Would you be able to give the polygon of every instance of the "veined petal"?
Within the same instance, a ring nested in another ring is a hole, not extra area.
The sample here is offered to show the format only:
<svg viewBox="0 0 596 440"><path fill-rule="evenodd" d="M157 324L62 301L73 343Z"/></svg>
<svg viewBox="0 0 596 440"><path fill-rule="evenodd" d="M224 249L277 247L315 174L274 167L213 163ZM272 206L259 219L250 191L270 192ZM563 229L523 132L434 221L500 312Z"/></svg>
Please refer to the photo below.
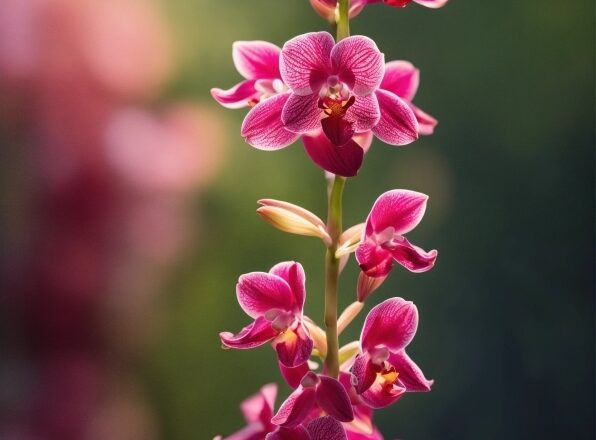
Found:
<svg viewBox="0 0 596 440"><path fill-rule="evenodd" d="M290 329L280 335L273 343L278 356L279 361L287 367L295 367L307 361L312 353L313 345L313 341L308 334L306 329L301 322L295 330Z"/></svg>
<svg viewBox="0 0 596 440"><path fill-rule="evenodd" d="M264 420L269 421L271 417L276 395L277 395L277 385L273 383L262 386L259 392L245 399L240 405L241 410L247 423L259 422Z"/></svg>
<svg viewBox="0 0 596 440"><path fill-rule="evenodd" d="M437 250L425 251L419 247L412 244L404 237L401 238L394 248L390 251L394 259L401 265L410 271L416 273L421 273L430 270L434 265L438 254Z"/></svg>
<svg viewBox="0 0 596 440"><path fill-rule="evenodd" d="M383 89L380 89L375 92L378 100L381 114L379 122L372 130L375 135L384 142L393 145L399 146L409 144L417 139L419 127L414 113L410 108L407 103L396 95Z"/></svg>
<svg viewBox="0 0 596 440"><path fill-rule="evenodd" d="M414 112L416 118L419 124L419 134L424 135L429 135L433 134L435 126L438 124L438 121L432 116L410 103L410 106Z"/></svg>
<svg viewBox="0 0 596 440"><path fill-rule="evenodd" d="M313 32L301 35L294 38L285 43L282 49L280 60L280 71L282 79L296 94L300 95L317 94L323 84L326 80L329 74L331 65L330 60L331 51L334 45L334 39L328 32Z"/></svg>
<svg viewBox="0 0 596 440"><path fill-rule="evenodd" d="M282 122L287 130L296 133L305 133L320 128L321 110L318 106L318 102L319 98L317 94L312 94L304 96L295 94L291 94L284 106L281 115Z"/></svg>
<svg viewBox="0 0 596 440"><path fill-rule="evenodd" d="M315 387L305 387L300 386L283 402L276 415L270 420L273 424L286 427L292 427L301 423L315 404L316 398L315 393L316 395Z"/></svg>
<svg viewBox="0 0 596 440"><path fill-rule="evenodd" d="M373 431L371 434L367 434L355 431L348 430L347 432L347 436L348 440L383 440L383 437L376 427L373 427Z"/></svg>
<svg viewBox="0 0 596 440"><path fill-rule="evenodd" d="M423 218L428 200L428 196L422 193L409 190L396 189L381 194L374 203L367 220L367 224L365 233L368 237L373 233L381 233L388 228L394 228L394 234L401 235L406 234L417 226Z"/></svg>
<svg viewBox="0 0 596 440"><path fill-rule="evenodd" d="M384 301L371 309L365 320L360 340L363 350L371 350L377 347L386 347L392 352L398 351L406 347L411 341L416 333L418 322L418 312L416 307L411 301L407 301L402 298L396 297Z"/></svg>
<svg viewBox="0 0 596 440"><path fill-rule="evenodd" d="M362 270L367 276L376 278L385 277L389 274L394 263L391 253L382 247L370 242L361 243L356 250L355 255L357 261Z"/></svg>
<svg viewBox="0 0 596 440"><path fill-rule="evenodd" d="M396 401L405 393L406 389L397 382L389 386L382 384L380 381L376 381L371 387L361 394L361 398L366 404L372 408L382 408L390 405Z"/></svg>
<svg viewBox="0 0 596 440"><path fill-rule="evenodd" d="M304 305L306 292L305 291L305 275L304 270L301 264L293 261L277 263L276 265L271 268L270 273L284 279L290 288L293 296L294 302L298 307L296 310L301 314Z"/></svg>
<svg viewBox="0 0 596 440"><path fill-rule="evenodd" d="M291 288L285 280L278 276L273 274L262 272L252 272L241 276L236 287L237 298L240 305L245 312L253 318L261 317L270 310L275 309L292 312L302 309L296 303Z"/></svg>
<svg viewBox="0 0 596 440"><path fill-rule="evenodd" d="M405 350L402 350L391 354L388 361L394 366L399 375L399 379L405 387L407 392L427 392L431 390L431 386L435 381L426 379L423 373L416 363L406 354Z"/></svg>
<svg viewBox="0 0 596 440"><path fill-rule="evenodd" d="M429 8L439 8L444 6L448 1L449 0L413 0L417 3L420 4Z"/></svg>
<svg viewBox="0 0 596 440"><path fill-rule="evenodd" d="M387 275L377 277L373 277L369 276L364 272L360 272L357 284L357 298L360 303L364 302L368 296L380 287L387 277Z"/></svg>
<svg viewBox="0 0 596 440"><path fill-rule="evenodd" d="M295 367L288 367L280 362L278 362L281 374L290 387L295 388L299 386L301 381L305 374L309 372L310 370L307 362L306 362Z"/></svg>
<svg viewBox="0 0 596 440"><path fill-rule="evenodd" d="M380 88L388 91L408 101L413 100L419 85L419 71L411 62L399 60L386 63L385 68L385 73Z"/></svg>
<svg viewBox="0 0 596 440"><path fill-rule="evenodd" d="M384 73L384 56L379 50L373 40L367 37L358 35L345 38L334 46L331 55L332 69L339 77L353 92L358 97L370 94L379 87Z"/></svg>
<svg viewBox="0 0 596 440"><path fill-rule="evenodd" d="M265 440L311 440L311 436L304 427L300 425L292 428L280 427L275 431L268 434L265 438Z"/></svg>
<svg viewBox="0 0 596 440"><path fill-rule="evenodd" d="M233 43L233 59L235 67L241 75L248 79L272 79L281 78L279 70L279 60L281 49L277 46L271 43L264 41L238 41Z"/></svg>
<svg viewBox="0 0 596 440"><path fill-rule="evenodd" d="M275 95L262 101L249 111L243 122L241 129L241 134L245 139L247 143L256 148L266 150L275 150L283 148L289 145L298 139L298 135L285 129L281 119L282 110L290 95L290 92Z"/></svg>
<svg viewBox="0 0 596 440"><path fill-rule="evenodd" d="M356 356L351 371L354 380L353 384L358 394L361 394L372 386L376 378L377 373L372 363L369 355L366 353Z"/></svg>
<svg viewBox="0 0 596 440"><path fill-rule="evenodd" d="M332 173L347 177L355 176L362 164L364 155L364 151L357 143L352 140L341 146L337 146L330 142L326 135L321 130L314 135L306 135L302 136L302 141L305 149L310 158L321 168Z"/></svg>
<svg viewBox="0 0 596 440"><path fill-rule="evenodd" d="M254 87L256 80L246 80L227 90L216 88L211 88L211 95L218 103L227 108L236 109L249 106L249 103L254 99L258 99L260 93Z"/></svg>
<svg viewBox="0 0 596 440"><path fill-rule="evenodd" d="M349 422L353 420L353 411L349 396L344 388L338 380L321 374L319 377L320 382L316 388L316 400L319 407L332 417L342 422Z"/></svg>
<svg viewBox="0 0 596 440"><path fill-rule="evenodd" d="M354 131L359 133L371 130L380 121L380 109L375 93L368 94L370 95L356 97L354 104L350 106L346 112L345 117L347 121L352 122Z"/></svg>
<svg viewBox="0 0 596 440"><path fill-rule="evenodd" d="M258 440L263 438L263 426L259 423L251 423L235 433L223 438L220 436L215 437L214 440Z"/></svg>
<svg viewBox="0 0 596 440"><path fill-rule="evenodd" d="M270 322L263 317L259 317L252 323L244 328L236 335L229 332L222 332L219 334L222 344L228 348L243 349L250 349L262 345L276 337L279 332L272 327Z"/></svg>
<svg viewBox="0 0 596 440"><path fill-rule="evenodd" d="M360 399L360 403L354 405L354 419L348 426L347 424L348 439L375 439L374 434L375 428L372 422L373 410L365 404L362 404ZM361 436L354 436L355 433Z"/></svg>
<svg viewBox="0 0 596 440"><path fill-rule="evenodd" d="M312 420L306 427L306 428L310 435L312 440L345 440L347 439L345 430L340 422L329 416L325 416Z"/></svg>

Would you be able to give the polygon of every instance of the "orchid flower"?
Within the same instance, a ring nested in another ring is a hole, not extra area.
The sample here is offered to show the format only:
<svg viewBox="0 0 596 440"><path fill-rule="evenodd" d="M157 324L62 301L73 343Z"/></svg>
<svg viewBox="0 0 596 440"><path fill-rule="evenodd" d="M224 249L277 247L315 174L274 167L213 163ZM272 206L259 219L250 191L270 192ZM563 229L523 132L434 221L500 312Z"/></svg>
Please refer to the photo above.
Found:
<svg viewBox="0 0 596 440"><path fill-rule="evenodd" d="M255 321L235 335L228 332L219 333L223 345L229 348L248 349L256 347L270 341L277 352L280 363L286 367L297 367L305 363L311 355L313 343L303 322L303 310L305 298L305 275L302 266L295 262L285 262L275 265L268 273L262 272L253 272L241 276L238 282L236 291L238 301L241 307Z"/></svg>
<svg viewBox="0 0 596 440"><path fill-rule="evenodd" d="M405 7L413 1L429 8L439 8L445 5L449 0L353 0L350 2L349 17L351 18L357 16L367 4L379 3L383 3L389 6L396 7ZM330 22L333 23L337 21L337 0L309 0L314 10L321 16Z"/></svg>
<svg viewBox="0 0 596 440"><path fill-rule="evenodd" d="M272 432L277 428L270 421L273 414L274 404L277 393L277 385L272 383L262 387L259 392L243 401L240 405L241 410L248 425L236 433L224 438L220 436L215 437L214 440L264 440L268 433Z"/></svg>
<svg viewBox="0 0 596 440"><path fill-rule="evenodd" d="M328 416L323 416L310 421L305 427L301 425L289 428L281 427L273 433L267 435L266 440L344 440L349 439L341 423L332 417Z"/></svg>
<svg viewBox="0 0 596 440"><path fill-rule="evenodd" d="M428 196L424 194L408 190L393 190L384 193L376 200L368 216L362 240L356 251L356 259L362 270L358 291L359 300L363 301L367 295L371 293L370 286L376 288L389 273L395 261L409 270L416 273L428 271L433 267L438 254L435 249L427 252L409 242L404 235L416 227L425 213ZM369 280L376 277L382 280Z"/></svg>
<svg viewBox="0 0 596 440"><path fill-rule="evenodd" d="M405 352L405 348L412 340L416 332L418 323L418 311L414 304L401 298L391 298L372 308L365 320L360 340L361 352L355 359L352 367L353 383L357 393L367 405L373 408L378 408L390 405L402 396L404 392L413 392L430 391L433 381L425 378L421 370L409 357Z"/></svg>

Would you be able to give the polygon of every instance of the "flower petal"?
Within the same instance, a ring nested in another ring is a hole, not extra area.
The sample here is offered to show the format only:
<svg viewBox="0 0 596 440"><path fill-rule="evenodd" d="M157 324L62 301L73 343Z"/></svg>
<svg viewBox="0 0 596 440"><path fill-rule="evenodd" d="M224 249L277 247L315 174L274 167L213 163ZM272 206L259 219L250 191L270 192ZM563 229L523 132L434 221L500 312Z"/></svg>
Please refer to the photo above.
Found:
<svg viewBox="0 0 596 440"><path fill-rule="evenodd" d="M279 332L272 327L270 322L263 317L259 317L252 323L244 328L236 335L229 332L222 332L219 334L222 344L228 348L243 349L250 349L264 344L277 336Z"/></svg>
<svg viewBox="0 0 596 440"><path fill-rule="evenodd" d="M395 248L390 251L394 259L401 265L410 271L416 273L420 273L425 272L433 268L438 254L437 250L425 251L419 247L412 244L404 237L401 238Z"/></svg>
<svg viewBox="0 0 596 440"><path fill-rule="evenodd" d="M285 129L281 119L282 110L290 95L290 92L275 95L262 101L249 111L243 122L241 129L241 134L250 145L256 148L266 150L275 150L283 148L289 145L298 139L298 135Z"/></svg>
<svg viewBox="0 0 596 440"><path fill-rule="evenodd" d="M331 52L331 59L333 72L339 76L340 80L347 84L356 96L363 96L371 93L378 88L382 80L384 72L384 56L379 50L373 40L364 36L351 36L342 40L334 46Z"/></svg>
<svg viewBox="0 0 596 440"><path fill-rule="evenodd" d="M358 394L361 394L369 388L375 381L377 373L367 352L363 354L359 355L355 358L351 371L354 380L353 384L355 389Z"/></svg>
<svg viewBox="0 0 596 440"><path fill-rule="evenodd" d="M315 387L309 387L305 388L301 386L296 390L283 402L276 415L270 420L273 424L286 427L291 427L300 424L308 414L315 403L316 399L315 393L316 395Z"/></svg>
<svg viewBox="0 0 596 440"><path fill-rule="evenodd" d="M332 417L328 416L324 416L313 420L308 424L306 428L310 435L312 440L347 440L346 432L341 423Z"/></svg>
<svg viewBox="0 0 596 440"><path fill-rule="evenodd" d="M330 142L326 135L321 130L313 135L306 135L302 136L302 141L305 149L310 158L320 167L325 170L338 175L346 177L351 177L356 175L362 164L364 155L363 149L355 142L351 140L339 147Z"/></svg>
<svg viewBox="0 0 596 440"><path fill-rule="evenodd" d="M406 234L417 226L423 218L426 208L428 196L422 193L409 190L396 189L386 192L379 196L375 202L367 219L367 224L365 233L368 237L373 233L380 233L389 228L394 228L394 233L398 235Z"/></svg>
<svg viewBox="0 0 596 440"><path fill-rule="evenodd" d="M406 354L405 350L402 350L391 354L388 361L394 366L399 375L399 379L405 387L407 392L427 392L431 390L431 386L435 381L426 379L423 373L416 363Z"/></svg>
<svg viewBox="0 0 596 440"><path fill-rule="evenodd" d="M263 432L263 426L259 423L251 423L235 433L223 438L220 436L215 437L214 440L257 440L262 438Z"/></svg>
<svg viewBox="0 0 596 440"><path fill-rule="evenodd" d="M357 283L357 298L360 303L364 302L368 296L380 287L387 277L387 275L375 277L368 276L365 272L360 272Z"/></svg>
<svg viewBox="0 0 596 440"><path fill-rule="evenodd" d="M306 292L305 291L305 275L304 270L301 264L293 261L279 263L272 267L269 273L284 279L289 286L293 295L294 301L298 308L296 309L301 315L304 304Z"/></svg>
<svg viewBox="0 0 596 440"><path fill-rule="evenodd" d="M361 398L366 404L372 408L382 408L390 405L396 401L405 393L406 389L398 384L399 380L391 386L387 386L377 381L367 390L361 394Z"/></svg>
<svg viewBox="0 0 596 440"><path fill-rule="evenodd" d="M419 124L419 134L424 135L429 135L433 134L435 126L438 124L438 121L432 116L410 103L410 106L414 112L416 118Z"/></svg>
<svg viewBox="0 0 596 440"><path fill-rule="evenodd" d="M366 242L359 245L355 253L356 260L364 273L368 276L373 278L386 277L392 269L394 262L391 253L382 247L370 242ZM362 299L367 295L364 293L372 293L370 292L363 292Z"/></svg>
<svg viewBox="0 0 596 440"><path fill-rule="evenodd" d="M275 431L268 434L265 438L265 440L311 440L311 436L304 427L300 425L292 428L280 427Z"/></svg>
<svg viewBox="0 0 596 440"><path fill-rule="evenodd" d="M352 421L354 416L351 401L346 391L339 381L327 376L321 375L319 376L320 382L316 388L316 400L319 407L332 417L342 422L348 422Z"/></svg>
<svg viewBox="0 0 596 440"><path fill-rule="evenodd" d="M387 347L390 351L395 352L405 348L411 341L416 333L418 322L418 312L416 307L413 303L402 298L395 297L384 301L371 309L365 320L360 340L363 350L371 350L378 346L383 347Z"/></svg>
<svg viewBox="0 0 596 440"><path fill-rule="evenodd" d="M356 97L354 104L349 107L346 113L345 119L348 121L353 123L353 128L358 134L372 129L380 121L380 108L375 94L369 94L371 95Z"/></svg>
<svg viewBox="0 0 596 440"><path fill-rule="evenodd" d="M301 323L296 330L288 330L282 334L273 342L280 362L288 367L295 367L307 361L311 355L314 343Z"/></svg>
<svg viewBox="0 0 596 440"><path fill-rule="evenodd" d="M413 0L417 3L430 8L439 8L444 6L448 1L449 0Z"/></svg>
<svg viewBox="0 0 596 440"><path fill-rule="evenodd" d="M413 100L419 85L419 71L414 65L407 61L398 60L386 63L385 68L385 73L380 88L388 91L402 98L407 101Z"/></svg>
<svg viewBox="0 0 596 440"><path fill-rule="evenodd" d="M295 94L291 94L289 98L283 107L281 114L281 120L287 130L296 133L305 133L320 128L321 110L318 106L319 95L314 94L303 96Z"/></svg>
<svg viewBox="0 0 596 440"><path fill-rule="evenodd" d="M236 109L249 106L249 104L252 100L256 100L260 94L254 87L256 80L246 80L227 90L216 88L211 88L211 95L218 103L227 108Z"/></svg>
<svg viewBox="0 0 596 440"><path fill-rule="evenodd" d="M298 387L304 375L310 371L307 361L295 367L287 367L282 362L278 362L281 374L290 387L294 388L294 389Z"/></svg>
<svg viewBox="0 0 596 440"><path fill-rule="evenodd" d="M282 79L296 94L301 95L317 94L321 87L328 77L330 70L330 56L334 43L333 37L328 32L313 32L301 35L294 38L285 43L282 49L280 60L280 70Z"/></svg>
<svg viewBox="0 0 596 440"><path fill-rule="evenodd" d="M273 79L280 78L279 65L279 60L281 49L277 46L271 43L264 41L237 41L233 43L233 58L234 64L239 73L247 79Z"/></svg>
<svg viewBox="0 0 596 440"><path fill-rule="evenodd" d="M321 126L324 133L331 143L337 146L342 146L350 140L355 133L354 124L344 117L335 115L331 115L321 120Z"/></svg>
<svg viewBox="0 0 596 440"><path fill-rule="evenodd" d="M271 417L275 399L277 392L277 385L273 383L262 386L259 392L245 399L240 405L241 410L247 423L252 423L264 420L269 421Z"/></svg>
<svg viewBox="0 0 596 440"><path fill-rule="evenodd" d="M399 146L408 144L414 141L418 138L418 123L414 114L406 102L394 94L385 90L380 89L375 92L378 100L381 114L379 122L372 130L375 135L381 140L386 143Z"/></svg>
<svg viewBox="0 0 596 440"><path fill-rule="evenodd" d="M237 298L240 305L245 312L253 318L261 317L270 310L275 309L292 312L300 310L295 301L291 288L285 280L278 276L273 274L262 272L252 272L241 276L236 287Z"/></svg>

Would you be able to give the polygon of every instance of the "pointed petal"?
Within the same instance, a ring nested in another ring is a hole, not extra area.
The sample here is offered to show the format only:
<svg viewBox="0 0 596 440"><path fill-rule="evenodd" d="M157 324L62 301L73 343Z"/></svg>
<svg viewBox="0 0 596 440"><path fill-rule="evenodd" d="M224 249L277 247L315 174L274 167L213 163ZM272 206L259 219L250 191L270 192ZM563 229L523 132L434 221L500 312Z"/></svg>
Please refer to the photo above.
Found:
<svg viewBox="0 0 596 440"><path fill-rule="evenodd" d="M355 256L358 263L362 270L367 276L375 278L386 277L392 269L394 262L391 253L382 247L370 242L367 242L360 244L356 250ZM364 298L368 292L363 292L362 298Z"/></svg>
<svg viewBox="0 0 596 440"><path fill-rule="evenodd" d="M259 392L245 399L240 405L241 410L247 423L259 422L264 417L268 421L271 417L275 399L277 392L277 385L273 383L263 386L259 391Z"/></svg>
<svg viewBox="0 0 596 440"><path fill-rule="evenodd" d="M411 341L416 333L418 322L418 312L416 307L413 303L402 298L395 297L384 301L371 309L365 320L360 340L362 345L363 350L370 350L376 347L387 347L390 351L395 352L405 348Z"/></svg>
<svg viewBox="0 0 596 440"><path fill-rule="evenodd" d="M288 367L295 367L307 361L312 353L314 343L301 323L295 331L289 330L280 335L274 342L274 346L278 356L279 361Z"/></svg>
<svg viewBox="0 0 596 440"><path fill-rule="evenodd" d="M351 140L339 147L331 143L325 134L320 131L314 135L304 135L302 139L305 149L310 158L321 168L332 173L347 177L355 176L362 164L364 155L363 149L355 142Z"/></svg>
<svg viewBox="0 0 596 440"><path fill-rule="evenodd" d="M352 137L355 134L354 123L349 121L346 117L332 115L321 119L321 126L324 133L331 143L337 146L341 146L348 142Z"/></svg>
<svg viewBox="0 0 596 440"><path fill-rule="evenodd" d="M311 440L311 436L302 425L290 428L280 427L274 432L268 434L265 438L265 440Z"/></svg>
<svg viewBox="0 0 596 440"><path fill-rule="evenodd" d="M377 374L373 364L371 363L370 356L366 353L356 356L351 372L353 377L353 382L352 382L357 393L360 394L367 390L375 381Z"/></svg>
<svg viewBox="0 0 596 440"><path fill-rule="evenodd" d="M358 97L355 99L354 104L349 107L346 113L345 119L348 121L353 123L353 128L355 132L360 133L371 130L380 121L380 110L377 98L375 94L370 94L370 95Z"/></svg>
<svg viewBox="0 0 596 440"><path fill-rule="evenodd" d="M263 206L272 207L276 207L284 209L294 213L302 217L311 223L316 226L322 227L326 226L324 222L317 216L313 213L297 205L287 202L279 200L271 199L261 199L256 202Z"/></svg>
<svg viewBox="0 0 596 440"><path fill-rule="evenodd" d="M369 295L379 288L386 279L388 275L377 277L373 277L369 276L364 272L360 272L357 284L357 297L359 302L364 302Z"/></svg>
<svg viewBox="0 0 596 440"><path fill-rule="evenodd" d="M238 41L233 43L233 60L236 68L241 75L248 79L273 79L280 78L279 65L279 60L281 49L277 46L271 43L264 41Z"/></svg>
<svg viewBox="0 0 596 440"><path fill-rule="evenodd" d="M372 422L373 410L369 407L361 402L354 405L354 420L347 426L348 434L348 438L351 440L354 438L359 439L368 439L373 438L375 428Z"/></svg>
<svg viewBox="0 0 596 440"><path fill-rule="evenodd" d="M414 141L418 138L418 123L414 114L406 102L394 94L385 90L380 89L375 92L379 103L381 114L379 122L372 130L375 135L381 140L386 143L399 146L408 144Z"/></svg>
<svg viewBox="0 0 596 440"><path fill-rule="evenodd" d="M314 387L309 387L305 388L301 386L296 390L283 402L276 415L270 420L273 424L286 427L292 427L301 423L308 414L314 405L316 400Z"/></svg>
<svg viewBox="0 0 596 440"><path fill-rule="evenodd" d="M433 268L438 254L437 250L425 251L419 247L412 244L404 237L402 237L394 249L390 250L394 259L401 265L410 271L416 273L420 273L425 272Z"/></svg>
<svg viewBox="0 0 596 440"><path fill-rule="evenodd" d="M431 390L431 386L435 381L426 379L423 373L416 363L406 354L405 349L396 353L391 354L388 361L394 366L399 375L399 379L406 389L407 392L427 392Z"/></svg>
<svg viewBox="0 0 596 440"><path fill-rule="evenodd" d="M244 328L236 335L229 332L223 332L219 335L223 345L229 348L242 349L250 349L262 345L274 338L278 335L278 331L274 329L269 321L262 317L259 317L252 323Z"/></svg>
<svg viewBox="0 0 596 440"><path fill-rule="evenodd" d="M344 388L338 380L324 375L319 376L320 382L316 389L316 399L318 406L328 414L338 420L344 422L348 422L353 420L353 411L349 396Z"/></svg>
<svg viewBox="0 0 596 440"><path fill-rule="evenodd" d="M399 381L391 386L382 385L378 380L367 390L361 394L361 398L366 404L372 408L382 408L390 405L399 399L405 392L405 388L399 385Z"/></svg>
<svg viewBox="0 0 596 440"><path fill-rule="evenodd" d="M249 103L253 100L257 100L260 94L255 88L255 80L246 80L227 90L216 88L211 88L211 95L218 103L227 108L236 109L249 106Z"/></svg>
<svg viewBox="0 0 596 440"><path fill-rule="evenodd" d="M414 191L397 189L386 192L377 198L372 208L367 220L366 235L373 233L380 233L389 228L394 228L394 233L398 235L402 235L407 233L414 229L421 221L425 212L428 199L427 195Z"/></svg>
<svg viewBox="0 0 596 440"><path fill-rule="evenodd" d="M435 128L438 123L438 121L432 116L410 103L410 106L414 112L416 118L419 124L419 135L429 135L433 134Z"/></svg>
<svg viewBox="0 0 596 440"><path fill-rule="evenodd" d="M398 96L407 101L413 100L419 85L419 71L414 65L407 61L398 60L386 63L384 77L381 83L380 88L388 91Z"/></svg>
<svg viewBox="0 0 596 440"><path fill-rule="evenodd" d="M340 422L332 417L327 416L325 417L321 417L313 420L308 424L306 428L310 435L312 440L346 440L347 438L345 430Z"/></svg>
<svg viewBox="0 0 596 440"><path fill-rule="evenodd" d="M304 270L301 264L293 261L289 261L280 263L279 263L271 268L270 273L284 279L289 286L291 290L294 300L293 302L297 305L296 311L301 314L304 305L306 292L305 291L305 275Z"/></svg>
<svg viewBox="0 0 596 440"><path fill-rule="evenodd" d="M278 362L281 374L289 386L293 388L297 388L305 374L309 372L310 370L307 362L306 362L295 367L288 367L280 362Z"/></svg>
<svg viewBox="0 0 596 440"><path fill-rule="evenodd" d="M367 37L358 35L345 38L335 45L331 53L331 57L333 72L337 74L342 81L347 84L356 96L362 96L370 94L379 87L384 73L384 56L379 50L373 40Z"/></svg>
<svg viewBox="0 0 596 440"><path fill-rule="evenodd" d="M282 110L290 95L289 93L283 93L273 96L262 101L249 111L243 122L241 129L241 134L245 139L247 143L256 148L266 150L275 150L283 148L289 145L298 139L298 135L285 129L281 119Z"/></svg>
<svg viewBox="0 0 596 440"><path fill-rule="evenodd" d="M425 6L429 8L439 8L444 6L448 1L449 0L413 0L417 3L421 5Z"/></svg>
<svg viewBox="0 0 596 440"><path fill-rule="evenodd" d="M281 119L286 129L295 133L305 133L320 128L321 110L318 106L319 95L314 94L303 96L295 94L291 94L283 108L281 115Z"/></svg>
<svg viewBox="0 0 596 440"><path fill-rule="evenodd" d="M282 79L296 94L301 95L317 94L321 87L328 77L330 70L330 56L334 43L333 37L328 32L312 32L295 37L284 44L280 59L280 70Z"/></svg>
<svg viewBox="0 0 596 440"><path fill-rule="evenodd" d="M377 428L373 426L373 430L370 434L366 434L362 432L347 430L348 440L384 440L382 435Z"/></svg>
<svg viewBox="0 0 596 440"><path fill-rule="evenodd" d="M251 423L235 433L223 438L220 435L213 440L258 440L262 439L263 431L263 426L259 423Z"/></svg>
<svg viewBox="0 0 596 440"><path fill-rule="evenodd" d="M261 317L270 310L275 309L292 312L302 309L296 303L291 288L285 280L278 276L273 274L262 272L251 272L240 277L236 288L237 298L240 305L245 312L253 318Z"/></svg>

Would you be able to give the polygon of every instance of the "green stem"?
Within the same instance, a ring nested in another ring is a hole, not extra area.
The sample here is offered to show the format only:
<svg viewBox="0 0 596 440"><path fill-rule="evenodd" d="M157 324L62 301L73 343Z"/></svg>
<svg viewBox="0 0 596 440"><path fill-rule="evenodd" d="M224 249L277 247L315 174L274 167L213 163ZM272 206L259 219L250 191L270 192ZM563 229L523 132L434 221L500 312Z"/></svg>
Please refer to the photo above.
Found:
<svg viewBox="0 0 596 440"><path fill-rule="evenodd" d="M338 8L339 16L337 22L337 36L336 38L337 42L349 36L350 35L349 22L349 14L350 0L339 0L338 4Z"/></svg>

